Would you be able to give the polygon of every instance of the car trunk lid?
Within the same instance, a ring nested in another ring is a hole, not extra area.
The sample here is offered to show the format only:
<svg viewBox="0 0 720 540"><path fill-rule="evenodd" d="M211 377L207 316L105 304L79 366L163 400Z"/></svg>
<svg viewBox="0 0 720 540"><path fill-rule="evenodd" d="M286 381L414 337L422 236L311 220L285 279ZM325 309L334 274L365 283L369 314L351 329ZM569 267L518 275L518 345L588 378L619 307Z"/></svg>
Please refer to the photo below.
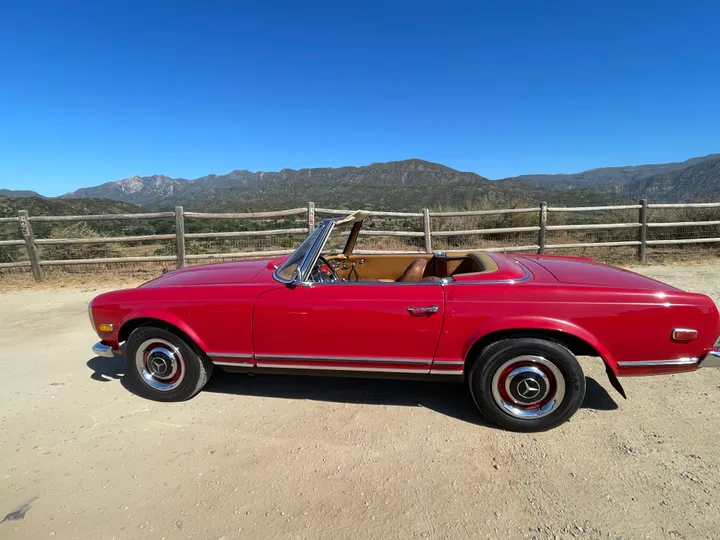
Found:
<svg viewBox="0 0 720 540"><path fill-rule="evenodd" d="M602 287L629 288L662 291L678 290L677 288L636 273L623 269L600 263L588 258L541 255L534 256L529 255L522 257L538 264L548 271L561 283Z"/></svg>

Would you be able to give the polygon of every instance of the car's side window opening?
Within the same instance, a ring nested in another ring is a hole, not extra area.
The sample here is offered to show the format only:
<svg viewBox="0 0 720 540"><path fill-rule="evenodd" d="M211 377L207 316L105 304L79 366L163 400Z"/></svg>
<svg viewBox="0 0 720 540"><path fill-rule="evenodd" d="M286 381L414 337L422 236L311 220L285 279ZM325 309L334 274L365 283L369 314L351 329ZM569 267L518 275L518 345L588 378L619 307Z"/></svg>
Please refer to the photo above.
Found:
<svg viewBox="0 0 720 540"><path fill-rule="evenodd" d="M432 283L458 275L485 274L497 271L497 266L491 257L480 257L475 254L460 254L447 256L443 254L398 254L376 255L352 255L348 257L342 254L327 254L318 263L317 271L312 274L312 281L322 283Z"/></svg>
<svg viewBox="0 0 720 540"><path fill-rule="evenodd" d="M287 284L312 283L369 283L430 284L450 280L457 276L468 276L493 273L499 269L495 260L485 253L428 253L362 254L354 252L360 230L367 213L359 211L346 217L323 220L317 227L275 273L276 279Z"/></svg>

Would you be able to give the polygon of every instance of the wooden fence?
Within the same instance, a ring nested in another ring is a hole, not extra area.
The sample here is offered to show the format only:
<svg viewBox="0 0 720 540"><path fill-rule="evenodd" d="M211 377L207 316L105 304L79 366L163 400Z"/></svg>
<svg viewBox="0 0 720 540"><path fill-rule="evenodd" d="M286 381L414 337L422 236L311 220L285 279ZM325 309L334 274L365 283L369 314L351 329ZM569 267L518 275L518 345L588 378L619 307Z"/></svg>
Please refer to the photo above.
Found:
<svg viewBox="0 0 720 540"><path fill-rule="evenodd" d="M21 240L0 240L0 246L25 246L27 260L0 263L0 268L29 267L38 282L44 279L44 267L112 263L174 262L178 268L185 268L187 261L263 257L270 257L291 253L292 249L192 254L186 254L186 239L220 239L241 237L306 234L314 229L318 215L343 215L352 212L346 209L318 208L311 202L305 207L277 211L242 213L211 213L189 212L178 206L171 212L60 216L30 216L26 210L19 211L17 217L1 217L0 223L18 222ZM720 203L648 204L646 199L634 205L579 207L549 207L544 201L536 207L469 211L432 212L428 209L417 212L370 211L371 218L417 218L422 220L422 230L386 230L364 229L361 234L368 236L404 237L422 239L422 249L395 252L433 252L433 243L444 238L509 233L531 233L537 241L527 245L482 248L488 251L544 253L549 250L559 250L577 248L635 246L638 261L645 263L648 246L720 242L720 237L648 239L648 230L655 228L678 227L707 227L720 225L720 220L661 222L651 222L648 218L648 209L681 209L720 208ZM67 238L36 238L33 232L33 222L75 222L99 220L136 220L140 219L163 219L174 220L174 233L130 236ZM176 255L163 255L74 259L41 259L37 246L49 245L103 244L174 240ZM303 227L222 232L185 233L185 220L273 220L284 217L292 217ZM534 214L537 224L532 226L481 228L461 230L433 230L431 223L432 218L456 218L486 216L504 216L513 214ZM548 232L558 231L608 230L627 229L636 231L632 240L593 242L547 243ZM593 213L616 210L636 211L637 219L631 222L583 223L551 225L547 217L553 213ZM388 252L387 250L357 250L365 254Z"/></svg>

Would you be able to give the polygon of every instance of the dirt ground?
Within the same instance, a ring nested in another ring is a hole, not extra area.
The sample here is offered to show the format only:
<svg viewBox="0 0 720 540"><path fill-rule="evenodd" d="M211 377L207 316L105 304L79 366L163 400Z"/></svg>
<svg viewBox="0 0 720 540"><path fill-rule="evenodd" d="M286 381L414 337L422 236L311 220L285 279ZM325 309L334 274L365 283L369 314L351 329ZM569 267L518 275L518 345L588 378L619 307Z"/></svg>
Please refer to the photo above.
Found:
<svg viewBox="0 0 720 540"><path fill-rule="evenodd" d="M94 358L89 348L96 340L87 320L87 303L100 289L74 286L62 290L43 289L0 294L0 396L0 519L0 538L144 539L399 538L720 538L720 370L707 369L684 375L622 380L630 400L624 401L608 384L600 360L582 359L589 380L587 401L571 422L543 434L511 434L488 426L474 407L467 391L460 385L397 381L216 374L205 391L187 403L159 404L136 397L123 386L123 361ZM687 289L707 293L720 303L720 282L715 265L644 267L641 272Z"/></svg>

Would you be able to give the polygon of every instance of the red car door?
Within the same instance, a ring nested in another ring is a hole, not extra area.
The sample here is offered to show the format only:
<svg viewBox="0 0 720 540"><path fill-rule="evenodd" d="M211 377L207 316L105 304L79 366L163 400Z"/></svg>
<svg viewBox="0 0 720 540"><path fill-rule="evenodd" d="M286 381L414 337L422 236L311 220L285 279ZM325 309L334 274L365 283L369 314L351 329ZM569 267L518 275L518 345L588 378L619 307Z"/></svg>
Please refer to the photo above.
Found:
<svg viewBox="0 0 720 540"><path fill-rule="evenodd" d="M256 300L253 313L254 350L257 367L295 369L414 373L428 373L440 335L444 309L444 292L441 285L434 283L320 283L307 287L285 287L261 293Z"/></svg>

